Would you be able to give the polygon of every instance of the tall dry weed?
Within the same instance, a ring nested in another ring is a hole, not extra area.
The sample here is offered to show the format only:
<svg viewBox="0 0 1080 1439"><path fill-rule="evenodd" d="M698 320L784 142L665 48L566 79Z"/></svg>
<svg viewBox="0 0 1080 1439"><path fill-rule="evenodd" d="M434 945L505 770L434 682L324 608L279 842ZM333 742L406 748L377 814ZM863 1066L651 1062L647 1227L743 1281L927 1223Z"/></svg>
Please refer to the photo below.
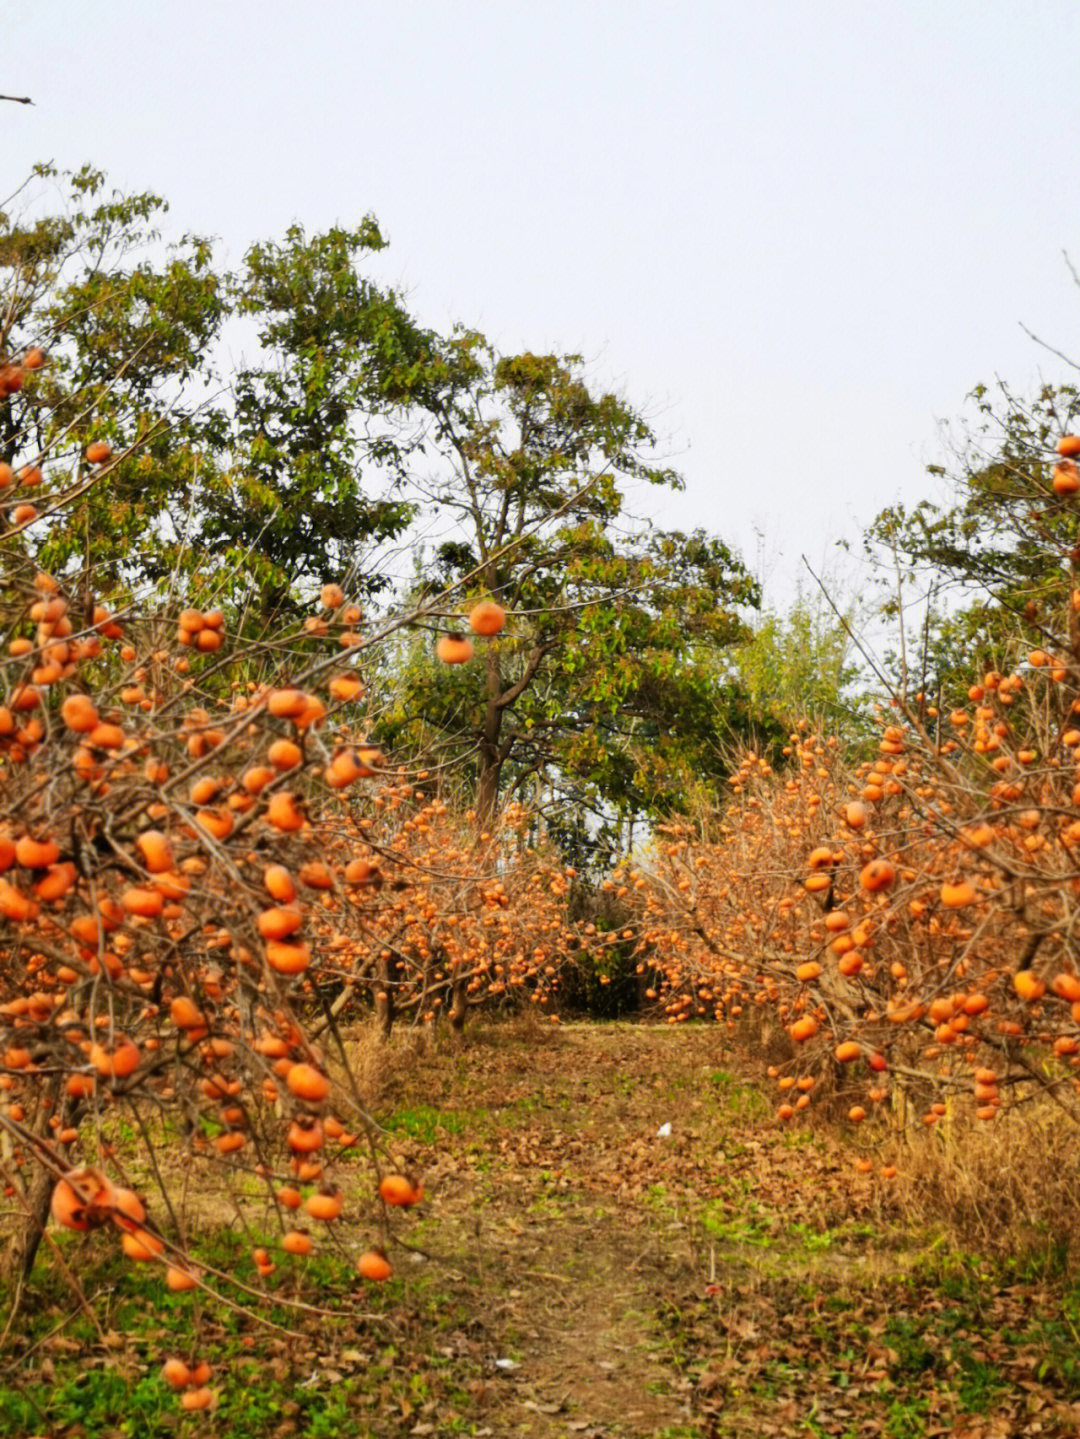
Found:
<svg viewBox="0 0 1080 1439"><path fill-rule="evenodd" d="M910 1134L903 1144L894 1197L906 1219L920 1225L942 1229L954 1246L983 1253L1019 1258L1052 1251L1075 1258L1080 1251L1080 1137L1073 1123L1047 1095L1037 1093L1026 1102L1001 1113L992 1124L972 1123L969 1112L946 1117L929 1133Z"/></svg>

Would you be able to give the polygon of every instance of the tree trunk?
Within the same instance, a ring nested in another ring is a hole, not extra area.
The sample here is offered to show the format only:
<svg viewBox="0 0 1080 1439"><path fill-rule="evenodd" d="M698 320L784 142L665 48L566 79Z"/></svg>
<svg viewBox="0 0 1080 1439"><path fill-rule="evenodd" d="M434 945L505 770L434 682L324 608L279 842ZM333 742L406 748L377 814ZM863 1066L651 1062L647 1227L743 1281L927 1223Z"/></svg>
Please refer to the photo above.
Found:
<svg viewBox="0 0 1080 1439"><path fill-rule="evenodd" d="M492 646L487 652L486 673L487 697L479 745L479 772L475 804L478 822L482 829L489 821L496 809L503 757L500 752L500 735L503 711L499 704L501 693L501 677L497 654Z"/></svg>
<svg viewBox="0 0 1080 1439"><path fill-rule="evenodd" d="M381 957L377 960L376 972L375 1011L379 1033L384 1040L389 1038L392 1028L395 1014L392 991L390 987L390 978L389 961Z"/></svg>
<svg viewBox="0 0 1080 1439"><path fill-rule="evenodd" d="M467 987L465 979L459 979L454 982L452 990L452 997L449 1012L450 1023L454 1032L459 1034L463 1031L468 1011L467 992Z"/></svg>
<svg viewBox="0 0 1080 1439"><path fill-rule="evenodd" d="M30 1183L14 1217L8 1221L10 1225L8 1246L3 1255L2 1266L3 1277L20 1292L30 1275L49 1215L49 1207L53 1184L52 1176L42 1166L34 1164L32 1170Z"/></svg>

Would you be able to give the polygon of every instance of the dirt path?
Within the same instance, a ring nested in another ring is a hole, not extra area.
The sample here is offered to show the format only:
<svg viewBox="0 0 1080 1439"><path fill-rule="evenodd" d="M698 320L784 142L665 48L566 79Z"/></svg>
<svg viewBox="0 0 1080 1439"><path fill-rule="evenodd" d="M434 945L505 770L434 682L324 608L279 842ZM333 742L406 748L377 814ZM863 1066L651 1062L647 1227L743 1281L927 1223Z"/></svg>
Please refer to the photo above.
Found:
<svg viewBox="0 0 1080 1439"><path fill-rule="evenodd" d="M692 1410L693 1385L657 1315L692 1293L701 1294L717 1269L717 1240L702 1227L702 1204L738 1225L739 1176L753 1159L742 1140L732 1143L732 1129L760 1119L763 1103L721 1067L716 1032L579 1027L521 1037L494 1031L477 1037L456 1059L428 1055L394 1089L392 1123L406 1128L429 1108L454 1132L452 1145L401 1144L406 1160L427 1162L433 1244L453 1256L482 1306L493 1377L482 1398L489 1432L496 1435L688 1436L702 1433Z"/></svg>

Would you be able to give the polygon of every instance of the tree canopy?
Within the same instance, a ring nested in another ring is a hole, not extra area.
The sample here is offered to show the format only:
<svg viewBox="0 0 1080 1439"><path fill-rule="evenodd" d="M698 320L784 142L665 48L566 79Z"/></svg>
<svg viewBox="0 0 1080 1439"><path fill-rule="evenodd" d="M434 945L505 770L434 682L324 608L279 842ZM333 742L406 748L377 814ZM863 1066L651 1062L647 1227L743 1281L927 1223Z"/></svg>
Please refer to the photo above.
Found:
<svg viewBox="0 0 1080 1439"><path fill-rule="evenodd" d="M501 355L475 332L459 332L441 350L441 382L425 388L420 404L427 416L425 506L441 518L443 532L415 589L414 600L449 589L493 598L513 615L511 627L460 673L439 671L418 654L400 696L394 739L409 734L417 746L467 746L479 812L489 813L503 783L557 809L566 802L635 813L664 807L685 791L689 771L723 773L718 742L728 735L733 711L706 658L746 635L739 612L759 603L757 585L728 547L714 536L659 531L633 521L627 511L628 490L636 483L677 489L679 476L654 460L655 437L643 417L617 396L589 388L579 356ZM483 667L481 686L471 671Z"/></svg>
<svg viewBox="0 0 1080 1439"><path fill-rule="evenodd" d="M1058 440L1080 425L1080 390L1070 385L1044 386L1031 402L1022 401L1003 385L994 394L981 385L973 393L975 420L958 451L954 468L933 465L930 472L947 481L951 497L940 504L925 500L912 507L894 505L877 516L867 536L867 547L885 560L891 596L885 612L899 621L909 599L926 599L929 608L914 639L920 657L909 666L909 687L956 692L974 663L989 671L1002 666L1017 641L1033 646L1060 644L1069 638L1055 633L1055 619L1080 580L1080 558L1070 497L1055 490Z"/></svg>
<svg viewBox="0 0 1080 1439"><path fill-rule="evenodd" d="M1 403L4 453L26 453L28 435L52 457L81 454L92 428L116 453L107 481L50 519L39 559L73 588L132 593L166 591L229 608L230 622L260 634L305 607L320 582L337 579L377 608L454 597L442 625L479 597L493 597L513 620L462 675L414 653L385 726L385 737L460 768L482 817L503 793L527 793L554 813L568 798L595 811L597 822L677 804L690 782L726 774L725 744L752 721L736 672L717 664L717 655L746 637L745 617L760 601L757 585L722 538L655 529L632 515L639 493L681 487L644 416L624 398L592 385L579 356L502 353L475 329L438 334L410 314L401 295L369 278L365 263L387 244L374 218L312 235L293 225L281 239L253 243L235 273L220 268L211 241L191 235L166 243L159 232L167 207L156 195L111 195L97 170L63 175L42 166L20 214L0 216L0 280L5 290L3 353L44 348L50 362ZM238 364L226 365L224 340L238 333L250 347ZM411 549L423 568L420 579L403 558Z"/></svg>

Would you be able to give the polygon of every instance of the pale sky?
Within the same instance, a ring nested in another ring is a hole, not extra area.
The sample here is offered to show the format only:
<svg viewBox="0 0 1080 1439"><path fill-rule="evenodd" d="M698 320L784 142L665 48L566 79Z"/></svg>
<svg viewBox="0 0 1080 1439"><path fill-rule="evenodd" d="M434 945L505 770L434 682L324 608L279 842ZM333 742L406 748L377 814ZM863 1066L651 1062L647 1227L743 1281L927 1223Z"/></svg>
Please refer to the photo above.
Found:
<svg viewBox="0 0 1080 1439"><path fill-rule="evenodd" d="M188 0L181 8L140 0L24 0L4 8L0 93L32 96L35 106L0 105L0 191L9 194L37 160L72 168L91 161L121 190L153 189L170 200L172 229L219 236L226 262L298 219L309 231L375 214L391 246L375 274L404 288L423 322L478 326L502 349L582 351L598 384L613 386L650 416L687 483L686 494L655 512L664 524L715 530L765 571L771 600L784 604L798 582L800 553L827 567L837 537L855 541L882 505L940 492L924 466L942 457L938 420L958 420L971 387L1000 375L1021 393L1074 374L1025 336L1021 324L1072 355L1080 302L1062 253L1080 263L1080 9L1074 0L755 0L617 0L305 0Z"/></svg>

